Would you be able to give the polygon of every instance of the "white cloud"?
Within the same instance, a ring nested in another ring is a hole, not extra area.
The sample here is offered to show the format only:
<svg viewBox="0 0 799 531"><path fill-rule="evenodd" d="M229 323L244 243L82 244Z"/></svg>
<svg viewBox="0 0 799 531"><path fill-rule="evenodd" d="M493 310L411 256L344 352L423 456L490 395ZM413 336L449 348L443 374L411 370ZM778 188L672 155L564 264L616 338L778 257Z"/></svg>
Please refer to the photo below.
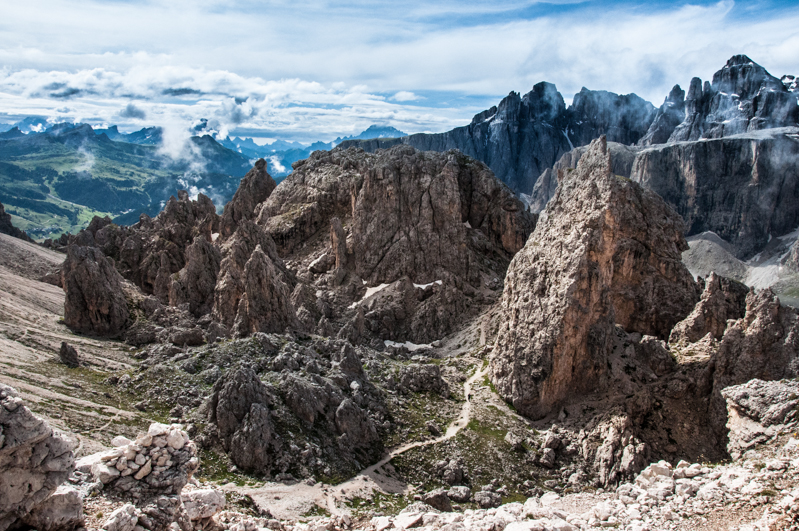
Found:
<svg viewBox="0 0 799 531"><path fill-rule="evenodd" d="M474 113L496 102L511 90L525 93L541 80L553 81L568 101L583 86L623 93L635 92L658 106L675 82L685 87L694 75L708 80L733 53L746 53L776 75L796 72L796 51L799 47L799 13L789 9L753 17L729 0L717 4L647 7L585 3L560 13L556 6L536 17L517 15L536 2L414 2L401 0L380 6L356 0L332 3L321 0L276 0L265 4L250 1L182 0L167 3L42 0L32 4L4 5L0 38L0 114L31 114L119 124L119 114L129 103L146 116L147 123L185 127L199 117L209 118L217 131L244 130L275 138L329 139L359 132L372 123L388 123L407 132L440 131L468 123ZM141 127L141 120L131 116L122 126Z"/></svg>
<svg viewBox="0 0 799 531"><path fill-rule="evenodd" d="M399 91L391 97L392 100L400 102L415 101L421 98L412 92L406 91Z"/></svg>

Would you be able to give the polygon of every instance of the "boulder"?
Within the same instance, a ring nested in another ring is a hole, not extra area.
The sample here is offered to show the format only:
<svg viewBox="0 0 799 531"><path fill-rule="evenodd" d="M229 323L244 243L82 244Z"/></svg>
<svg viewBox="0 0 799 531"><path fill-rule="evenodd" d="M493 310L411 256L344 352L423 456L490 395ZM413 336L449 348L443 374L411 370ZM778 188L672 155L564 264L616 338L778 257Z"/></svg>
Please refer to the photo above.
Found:
<svg viewBox="0 0 799 531"><path fill-rule="evenodd" d="M489 508L498 507L501 503L501 496L495 492L487 491L480 491L474 494L474 500L479 506L481 508L485 509Z"/></svg>
<svg viewBox="0 0 799 531"><path fill-rule="evenodd" d="M65 294L64 321L66 325L77 332L104 337L117 337L123 332L128 323L130 315L122 288L122 279L110 260L97 248L71 245L67 248L67 257L62 267Z"/></svg>
<svg viewBox="0 0 799 531"><path fill-rule="evenodd" d="M0 531L4 531L25 517L49 498L74 470L75 461L70 443L52 430L47 423L31 413L13 388L0 383ZM55 499L51 509L60 505ZM43 507L41 511L47 511L47 507Z"/></svg>
<svg viewBox="0 0 799 531"><path fill-rule="evenodd" d="M448 498L458 503L464 503L468 502L471 497L471 489L466 486L452 486L447 492Z"/></svg>
<svg viewBox="0 0 799 531"><path fill-rule="evenodd" d="M666 338L674 325L690 313L699 298L694 280L681 261L681 252L688 247L682 234L684 226L680 217L656 195L625 179L613 175L606 141L603 137L593 142L578 164L577 170L566 175L523 249L513 258L506 278L501 309L501 324L490 364L490 377L502 397L512 403L520 413L535 418L546 416L567 399L605 390L608 383L608 357L618 323L625 331Z"/></svg>
<svg viewBox="0 0 799 531"><path fill-rule="evenodd" d="M406 366L402 367L399 378L401 387L409 391L416 392L431 392L439 394L445 397L449 397L449 389L448 385L443 379L440 374L440 367L435 364L423 364L413 363Z"/></svg>
<svg viewBox="0 0 799 531"><path fill-rule="evenodd" d="M218 489L208 488L181 493L181 498L189 518L194 521L210 518L225 508L226 504L225 493Z"/></svg>
<svg viewBox="0 0 799 531"><path fill-rule="evenodd" d="M71 368L75 368L79 366L80 360L76 349L71 345L65 342L62 342L59 352L59 359L61 363Z"/></svg>
<svg viewBox="0 0 799 531"><path fill-rule="evenodd" d="M452 507L446 489L440 488L427 493L422 496L422 501L426 504L440 511L447 512L452 512Z"/></svg>
<svg viewBox="0 0 799 531"><path fill-rule="evenodd" d="M101 528L105 531L133 531L138 523L138 516L139 514L136 508L133 504L129 503L113 511L103 523Z"/></svg>
<svg viewBox="0 0 799 531"><path fill-rule="evenodd" d="M83 494L75 488L67 485L60 485L55 492L32 510L23 520L24 524L40 531L70 531L84 526L83 503Z"/></svg>

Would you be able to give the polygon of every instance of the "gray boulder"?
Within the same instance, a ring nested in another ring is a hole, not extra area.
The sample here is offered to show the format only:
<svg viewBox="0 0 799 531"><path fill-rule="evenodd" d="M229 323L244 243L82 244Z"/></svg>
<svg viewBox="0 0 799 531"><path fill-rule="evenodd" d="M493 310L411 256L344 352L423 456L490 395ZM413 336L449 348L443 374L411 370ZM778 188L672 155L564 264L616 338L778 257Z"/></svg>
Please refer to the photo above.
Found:
<svg viewBox="0 0 799 531"><path fill-rule="evenodd" d="M452 508L447 490L440 488L427 493L422 496L422 501L428 505L440 511L447 512L451 512Z"/></svg>
<svg viewBox="0 0 799 531"><path fill-rule="evenodd" d="M480 491L474 494L474 500L481 508L485 509L497 507L501 504L501 496L495 492L487 491Z"/></svg>
<svg viewBox="0 0 799 531"><path fill-rule="evenodd" d="M67 478L74 469L75 462L71 446L66 440L54 432L46 422L33 415L29 409L24 406L16 391L10 387L0 384L0 531L4 531L10 526L23 519L34 509L46 501Z"/></svg>
<svg viewBox="0 0 799 531"><path fill-rule="evenodd" d="M449 397L449 389L448 385L441 376L439 366L434 364L424 364L412 363L402 368L400 374L400 386L408 391L417 392L433 392L445 397Z"/></svg>
<svg viewBox="0 0 799 531"><path fill-rule="evenodd" d="M83 494L75 488L67 485L60 485L55 492L32 510L23 520L26 525L41 531L70 531L84 526L83 501Z"/></svg>
<svg viewBox="0 0 799 531"><path fill-rule="evenodd" d="M59 359L61 363L71 368L75 368L79 366L80 360L76 349L71 345L65 342L62 342L59 352Z"/></svg>

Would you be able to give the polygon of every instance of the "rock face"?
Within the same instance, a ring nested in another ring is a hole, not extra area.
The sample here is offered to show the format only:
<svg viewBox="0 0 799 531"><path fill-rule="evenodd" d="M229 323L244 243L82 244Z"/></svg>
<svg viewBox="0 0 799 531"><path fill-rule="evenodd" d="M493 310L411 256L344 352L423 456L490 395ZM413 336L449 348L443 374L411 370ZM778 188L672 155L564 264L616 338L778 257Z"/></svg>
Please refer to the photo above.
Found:
<svg viewBox="0 0 799 531"><path fill-rule="evenodd" d="M654 115L654 106L633 94L619 95L604 91L591 91L585 88L574 96L572 106L567 109L562 96L553 84L543 82L535 85L531 91L523 96L513 91L495 107L477 114L469 125L438 134L418 134L396 139L382 139L342 142L342 148L357 146L369 151L389 148L398 144L406 144L424 151L442 151L456 149L487 164L500 180L517 192L529 193L540 174L554 164L562 154L603 134L611 141L632 144L639 140L647 131Z"/></svg>
<svg viewBox="0 0 799 531"><path fill-rule="evenodd" d="M5 234L28 241L32 241L25 232L13 226L10 214L6 213L2 203L0 203L0 233Z"/></svg>
<svg viewBox="0 0 799 531"><path fill-rule="evenodd" d="M65 294L64 323L72 329L85 334L109 337L119 336L123 331L130 317L125 298L122 291L122 279L110 260L96 247L81 247L71 244L67 250L67 257L62 267Z"/></svg>
<svg viewBox="0 0 799 531"><path fill-rule="evenodd" d="M221 257L220 251L203 236L199 235L194 238L193 243L186 248L185 257L185 267L179 271L169 287L169 304L173 306L188 304L189 312L198 317L209 313L212 309L214 298L214 292L220 267Z"/></svg>
<svg viewBox="0 0 799 531"><path fill-rule="evenodd" d="M42 531L69 531L83 527L84 522L83 505L83 494L72 486L62 485L57 488L55 492L43 502L35 507L23 520L26 526Z"/></svg>
<svg viewBox="0 0 799 531"><path fill-rule="evenodd" d="M0 384L0 530L4 531L42 504L54 493L59 485L64 482L74 469L74 458L70 444L58 435L42 420L33 415L28 408L24 406L16 391L10 387Z"/></svg>
<svg viewBox="0 0 799 531"><path fill-rule="evenodd" d="M187 191L181 190L177 199L173 196L167 201L162 211L154 219L142 214L139 222L129 227L121 227L114 224L107 218L103 219L95 217L88 227L70 239L70 243L99 248L107 256L113 259L120 274L147 293L154 295L164 304L168 304L172 280L171 275L177 273L186 266L186 249L194 244L197 236L202 236L210 243L213 233L218 231L219 217L211 200L200 193L195 201L190 199Z"/></svg>
<svg viewBox="0 0 799 531"><path fill-rule="evenodd" d="M594 142L580 161L576 171L566 175L524 248L514 258L507 274L502 303L502 322L491 363L490 376L501 396L512 403L522 414L537 418L548 414L571 394L587 394L602 389L607 381L607 358L616 323L629 332L667 337L672 327L690 313L698 299L697 289L690 274L680 261L680 253L688 247L682 235L682 219L656 195L612 174L606 141L603 137Z"/></svg>
<svg viewBox="0 0 799 531"><path fill-rule="evenodd" d="M239 337L244 337L253 332L281 332L288 328L298 328L299 324L291 301L289 288L280 278L279 273L273 262L258 245L245 265L243 277L245 287L243 296L239 301L234 324L234 334Z"/></svg>
<svg viewBox="0 0 799 531"><path fill-rule="evenodd" d="M681 342L694 343L709 333L714 339L721 339L725 331L729 319L737 320L745 316L746 304L746 299L749 289L742 283L712 273L705 282L705 287L699 302L687 318L676 324L670 335L670 342L675 343Z"/></svg>
<svg viewBox="0 0 799 531"><path fill-rule="evenodd" d="M796 94L791 92L783 83L745 55L736 55L731 58L723 68L714 74L712 83L705 82L704 87L700 78L693 78L685 101L685 117L669 137L670 142L723 137L763 129L798 125L799 117Z"/></svg>
<svg viewBox="0 0 799 531"><path fill-rule="evenodd" d="M776 381L765 381L754 379L744 384L727 387L720 392L726 402L728 415L727 426L729 430L727 448L733 459L737 459L746 451L782 432L788 426L795 426L799 420L797 416L797 407L799 407L799 383L790 380Z"/></svg>
<svg viewBox="0 0 799 531"><path fill-rule="evenodd" d="M735 255L741 259L747 259L764 248L771 236L787 234L795 229L799 221L799 168L796 163L799 158L799 145L793 137L799 133L799 127L754 132L717 139L652 146L637 155L630 176L632 180L657 193L685 219L689 235L711 231L732 244Z"/></svg>

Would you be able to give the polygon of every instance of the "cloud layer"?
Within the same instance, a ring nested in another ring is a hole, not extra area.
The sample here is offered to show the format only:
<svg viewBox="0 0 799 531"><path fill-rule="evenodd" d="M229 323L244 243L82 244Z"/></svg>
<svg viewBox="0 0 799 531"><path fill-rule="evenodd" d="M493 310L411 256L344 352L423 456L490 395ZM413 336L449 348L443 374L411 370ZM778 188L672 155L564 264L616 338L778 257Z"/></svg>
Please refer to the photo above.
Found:
<svg viewBox="0 0 799 531"><path fill-rule="evenodd" d="M107 1L43 0L34 5L8 4L0 28L0 110L10 117L28 114L101 123L116 123L127 129L148 125L189 124L203 116L221 131L306 141L356 133L372 123L389 124L409 132L440 131L467 123L475 112L495 103L511 90L526 92L540 80L555 82L567 100L583 86L623 93L635 92L658 106L675 82L685 86L693 75L708 79L732 54L745 53L777 75L799 72L795 50L799 48L799 13L787 2L651 3L479 1L423 3L399 0L381 7L358 0L331 2L312 0L257 2L252 1L178 0L168 3Z"/></svg>

